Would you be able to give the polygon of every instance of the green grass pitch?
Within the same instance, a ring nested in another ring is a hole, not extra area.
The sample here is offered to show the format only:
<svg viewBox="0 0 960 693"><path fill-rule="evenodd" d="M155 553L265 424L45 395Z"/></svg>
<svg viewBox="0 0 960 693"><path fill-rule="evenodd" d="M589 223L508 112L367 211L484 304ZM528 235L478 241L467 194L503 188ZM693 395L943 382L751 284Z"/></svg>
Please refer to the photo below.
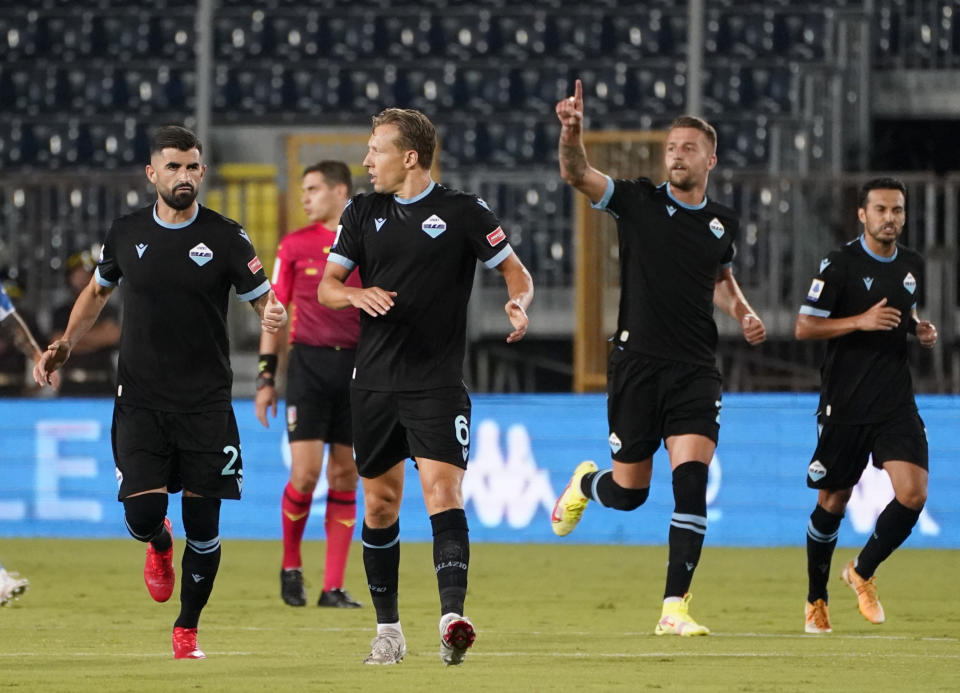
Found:
<svg viewBox="0 0 960 693"><path fill-rule="evenodd" d="M693 586L692 614L715 633L703 638L656 637L651 633L659 612L666 557L665 547L474 544L467 609L478 629L478 641L461 668L443 668L438 655L438 605L429 545L404 543L401 552L401 614L408 647L407 660L395 667L362 666L374 629L374 616L364 584L359 546L353 546L346 587L368 604L361 610L330 610L313 607L321 585L322 543L309 542L303 547L311 606L291 609L279 601L279 542L226 541L218 582L200 624L200 644L209 657L203 661L173 661L169 634L178 609L177 594L166 604L152 603L142 582L143 547L130 540L86 541L9 539L0 543L3 565L31 579L30 591L0 611L0 691L231 691L492 691L901 691L955 691L960 689L960 606L955 593L960 566L960 551L900 550L878 572L879 593L887 612L887 624L872 627L857 612L854 594L839 580L839 569L856 551L842 548L836 552L831 583L832 635L804 635L802 619L806 585L804 549L726 549L707 546ZM178 576L183 540L178 536L176 548Z"/></svg>

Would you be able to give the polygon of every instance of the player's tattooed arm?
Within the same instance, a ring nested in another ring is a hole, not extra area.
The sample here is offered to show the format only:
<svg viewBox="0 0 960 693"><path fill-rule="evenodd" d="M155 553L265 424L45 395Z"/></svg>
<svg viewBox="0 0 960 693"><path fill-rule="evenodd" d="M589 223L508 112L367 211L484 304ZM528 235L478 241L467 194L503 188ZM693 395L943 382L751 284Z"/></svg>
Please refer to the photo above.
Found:
<svg viewBox="0 0 960 693"><path fill-rule="evenodd" d="M592 202L598 202L603 198L607 185L606 175L589 165L582 137L584 113L582 82L578 79L575 83L575 92L573 96L564 99L557 103L556 112L561 124L561 131L559 141L559 160L561 177L568 183L586 195Z"/></svg>

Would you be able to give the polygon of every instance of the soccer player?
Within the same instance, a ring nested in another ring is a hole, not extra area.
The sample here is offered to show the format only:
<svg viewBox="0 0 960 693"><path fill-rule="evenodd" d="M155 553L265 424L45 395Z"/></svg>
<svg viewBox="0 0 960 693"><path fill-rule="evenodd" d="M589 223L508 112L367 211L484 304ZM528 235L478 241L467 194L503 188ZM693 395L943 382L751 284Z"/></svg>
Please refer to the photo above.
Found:
<svg viewBox="0 0 960 693"><path fill-rule="evenodd" d="M324 585L317 605L327 607L354 608L362 606L343 587L344 572L356 519L356 492L358 476L353 457L349 396L349 385L360 327L358 310L333 311L317 302L317 289L334 239L339 217L351 194L352 182L349 166L339 161L322 161L305 169L302 179L302 204L310 225L287 235L278 247L273 282L278 301L292 307L289 340L291 344L287 380L286 417L292 462L290 477L282 496L283 559L281 573L281 598L290 606L306 606L300 545L323 464L325 442L329 443L327 470L328 487L325 520L327 542ZM283 334L262 331L255 408L257 419L268 428L267 410L276 416L277 398L275 378ZM357 275L351 275L346 284L360 287Z"/></svg>
<svg viewBox="0 0 960 693"><path fill-rule="evenodd" d="M857 557L844 566L841 577L857 594L859 611L870 623L881 624L886 618L878 598L874 575L879 565L910 535L927 498L928 448L923 422L916 407L908 361L907 334L914 334L923 347L932 348L938 339L935 325L917 316L917 301L923 289L923 260L919 254L897 243L905 222L905 185L894 178L875 178L864 184L858 194L858 217L865 232L822 260L795 323L797 339L827 339L818 412L819 441L807 470L807 487L818 489L818 498L807 527L808 598L805 607L805 632L812 633L830 632L827 582L840 524L848 501L872 454L872 465L887 472L896 496L877 517L875 529Z"/></svg>
<svg viewBox="0 0 960 693"><path fill-rule="evenodd" d="M249 301L260 317L263 330L278 331L286 322L286 311L275 298L251 242L240 225L198 204L196 197L205 172L201 143L191 131L177 126L164 126L153 132L146 175L158 192L157 202L114 221L106 237L94 276L75 302L63 338L52 342L34 367L34 378L43 385L67 361L73 348L94 323L114 288L121 284L124 298L117 386L111 436L119 483L118 499L123 503L127 528L134 538L147 544L144 578L151 597L159 603L168 600L174 590L173 533L167 514L168 494L183 490L182 518L187 544L182 557L181 608L172 632L174 658L201 659L205 656L196 643L199 616L211 593L221 557L219 522L221 498L240 499L243 479L239 435L231 403L231 376L226 318L231 285L241 301Z"/></svg>
<svg viewBox="0 0 960 693"><path fill-rule="evenodd" d="M608 368L608 416L612 469L599 470L593 461L579 464L551 513L553 531L562 536L569 534L580 520L589 499L614 510L630 511L642 505L648 496L652 473L652 457L663 439L670 458L675 505L669 529L669 559L661 618L654 633L690 636L710 633L689 615L690 587L706 531L706 493L708 470L718 439L722 381L714 359L718 336L712 313L713 303L737 320L748 343L755 345L765 340L765 326L745 299L731 271L739 222L736 212L706 198L707 177L716 164L716 131L705 120L688 116L677 117L669 128L664 155L668 180L658 186L646 178L616 181L589 165L582 139L584 110L581 81L576 80L575 95L559 102L555 109L562 125L559 143L561 177L591 200L593 208L609 212L616 220L620 245L621 291L618 324Z"/></svg>
<svg viewBox="0 0 960 693"><path fill-rule="evenodd" d="M364 488L363 559L378 626L367 664L396 664L407 652L398 610L399 518L406 458L414 457L433 531L433 554L441 605L441 659L447 665L461 664L476 635L471 621L463 615L469 559L468 525L463 508L462 481L469 453L471 404L462 380L467 307L477 260L503 274L510 298L504 307L513 329L506 342L520 341L528 327L527 309L533 296L532 278L512 250L498 220L481 198L436 184L429 174L436 146L436 128L425 115L415 110L389 108L374 117L365 164L375 192L354 196L343 213L336 241L317 293L321 302L334 309L356 307L361 311L361 331L351 391L353 429L357 464ZM365 289L345 285L345 280L356 267Z"/></svg>

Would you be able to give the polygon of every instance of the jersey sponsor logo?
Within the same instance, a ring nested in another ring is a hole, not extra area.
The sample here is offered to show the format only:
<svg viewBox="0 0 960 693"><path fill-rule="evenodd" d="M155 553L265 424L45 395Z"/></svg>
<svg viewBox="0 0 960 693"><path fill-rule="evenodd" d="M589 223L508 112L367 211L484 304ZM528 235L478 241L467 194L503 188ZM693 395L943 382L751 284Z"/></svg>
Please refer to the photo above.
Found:
<svg viewBox="0 0 960 693"><path fill-rule="evenodd" d="M666 207L668 214L671 218L676 212L677 208L672 205L667 204Z"/></svg>
<svg viewBox="0 0 960 693"><path fill-rule="evenodd" d="M814 278L807 295L807 300L815 302L818 301L822 293L825 283L823 280Z"/></svg>
<svg viewBox="0 0 960 693"><path fill-rule="evenodd" d="M149 244L139 243L135 247L139 258L143 258L142 257Z"/></svg>
<svg viewBox="0 0 960 693"><path fill-rule="evenodd" d="M205 244L201 243L193 247L188 253L188 255L198 266L202 266L208 263L213 257L213 252Z"/></svg>
<svg viewBox="0 0 960 693"><path fill-rule="evenodd" d="M864 283L867 290L869 292L871 288L874 280L872 277L863 277L862 280Z"/></svg>
<svg viewBox="0 0 960 693"><path fill-rule="evenodd" d="M821 260L819 268L819 272L822 274L825 269L831 264L830 260L826 258L825 258Z"/></svg>
<svg viewBox="0 0 960 693"><path fill-rule="evenodd" d="M709 226L711 231L718 239L722 237L725 230L723 225L716 216L710 221Z"/></svg>
<svg viewBox="0 0 960 693"><path fill-rule="evenodd" d="M611 432L609 436L608 441L610 447L613 453L619 452L622 447L622 443L618 436L615 432Z"/></svg>
<svg viewBox="0 0 960 693"><path fill-rule="evenodd" d="M488 234L487 234L486 238L488 242L491 246L495 246L506 239L505 233L499 225L497 228Z"/></svg>
<svg viewBox="0 0 960 693"><path fill-rule="evenodd" d="M248 268L252 274L255 274L262 269L262 264L258 257L254 255L254 258L247 263Z"/></svg>
<svg viewBox="0 0 960 693"><path fill-rule="evenodd" d="M819 481L827 475L827 471L823 464L818 460L814 460L808 467L808 475L811 480L815 482Z"/></svg>
<svg viewBox="0 0 960 693"><path fill-rule="evenodd" d="M915 278L912 273L908 272L903 281L903 285L909 293L914 294L916 290L917 286L917 282Z"/></svg>
<svg viewBox="0 0 960 693"><path fill-rule="evenodd" d="M307 267L304 271L305 275L312 276L317 275L319 272L318 268L314 267Z"/></svg>
<svg viewBox="0 0 960 693"><path fill-rule="evenodd" d="M447 223L437 215L432 215L422 223L421 228L426 233L432 238L436 238L447 229Z"/></svg>
<svg viewBox="0 0 960 693"><path fill-rule="evenodd" d="M374 218L375 228L378 233L386 221L386 218L376 218L375 220Z"/></svg>

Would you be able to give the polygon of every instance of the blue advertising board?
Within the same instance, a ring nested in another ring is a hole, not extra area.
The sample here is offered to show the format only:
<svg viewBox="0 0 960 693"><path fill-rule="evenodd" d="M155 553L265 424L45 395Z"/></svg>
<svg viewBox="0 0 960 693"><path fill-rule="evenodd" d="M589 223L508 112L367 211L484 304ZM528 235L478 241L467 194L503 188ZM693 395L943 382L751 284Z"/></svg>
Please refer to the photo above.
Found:
<svg viewBox="0 0 960 693"><path fill-rule="evenodd" d="M604 395L474 395L470 464L464 483L464 495L473 541L665 544L673 505L669 464L663 449L656 454L650 500L636 512L622 513L591 504L574 534L562 540L553 535L548 521L552 505L579 461L594 458L602 467L609 462ZM112 400L12 400L0 400L0 537L126 537L110 445ZM719 546L803 546L807 521L817 495L805 486L805 474L816 439L815 394L729 394L724 397L720 446L709 473L707 543ZM222 535L226 538L280 539L280 498L290 470L282 416L264 430L254 418L252 401L239 400L234 405L241 433L244 472L243 501L223 503ZM960 548L960 469L956 462L960 442L960 396L918 397L930 444L931 478L928 503L907 545L917 547ZM885 474L869 467L851 500L839 539L841 546L861 545L893 493ZM432 534L415 468L408 461L401 524L404 541L429 541ZM326 487L321 480L306 538L322 538ZM180 502L173 498L171 518L178 520Z"/></svg>

